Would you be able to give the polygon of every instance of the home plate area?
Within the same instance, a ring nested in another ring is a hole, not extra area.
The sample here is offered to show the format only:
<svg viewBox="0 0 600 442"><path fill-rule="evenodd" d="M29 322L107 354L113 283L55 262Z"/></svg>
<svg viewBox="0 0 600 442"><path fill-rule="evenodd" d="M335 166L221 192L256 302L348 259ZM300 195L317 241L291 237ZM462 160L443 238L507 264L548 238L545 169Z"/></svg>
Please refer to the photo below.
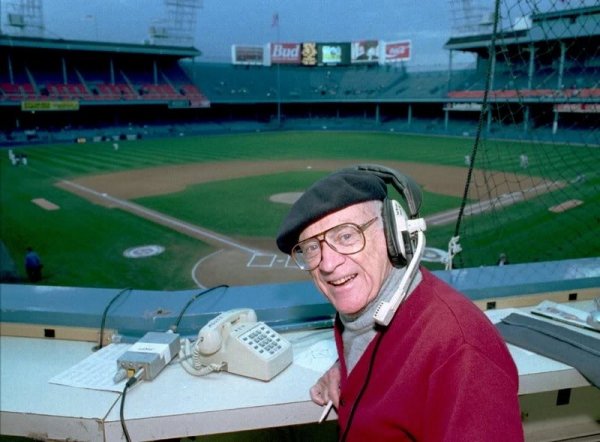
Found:
<svg viewBox="0 0 600 442"><path fill-rule="evenodd" d="M264 253L254 253L250 258L247 264L247 267L252 268L295 268L296 266L290 256Z"/></svg>

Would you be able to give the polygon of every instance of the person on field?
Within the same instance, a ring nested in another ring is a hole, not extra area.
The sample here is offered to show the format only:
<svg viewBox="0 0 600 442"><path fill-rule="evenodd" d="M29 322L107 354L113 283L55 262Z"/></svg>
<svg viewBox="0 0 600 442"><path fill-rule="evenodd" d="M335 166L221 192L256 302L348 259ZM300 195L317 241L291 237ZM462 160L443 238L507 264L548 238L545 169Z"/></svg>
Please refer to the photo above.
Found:
<svg viewBox="0 0 600 442"><path fill-rule="evenodd" d="M346 168L331 174L313 184L292 207L280 226L276 242L281 251L292 256L300 268L310 273L314 283L336 310L334 333L339 359L310 390L311 399L321 406L331 400L337 411L341 440L354 441L523 441L523 435L518 398L518 372L504 341L494 326L473 302L424 268L415 262L391 249L390 238L399 228L391 222L386 182L379 174L357 168ZM395 297L399 289L407 293L386 326L375 320L380 308ZM420 205L420 191L417 186L407 198ZM405 274L415 276L405 280Z"/></svg>
<svg viewBox="0 0 600 442"><path fill-rule="evenodd" d="M507 256L505 253L500 253L499 257L496 264L499 266L508 265L509 263Z"/></svg>
<svg viewBox="0 0 600 442"><path fill-rule="evenodd" d="M30 282L39 282L42 278L42 271L43 265L39 256L33 249L32 247L27 247L26 251L25 260L25 268L27 276Z"/></svg>

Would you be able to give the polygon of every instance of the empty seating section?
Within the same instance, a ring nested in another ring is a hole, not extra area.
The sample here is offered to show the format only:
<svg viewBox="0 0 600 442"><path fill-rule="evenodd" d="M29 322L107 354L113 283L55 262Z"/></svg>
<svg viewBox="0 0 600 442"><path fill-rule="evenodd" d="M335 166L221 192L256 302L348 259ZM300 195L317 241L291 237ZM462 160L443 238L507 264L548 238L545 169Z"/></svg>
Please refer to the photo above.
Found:
<svg viewBox="0 0 600 442"><path fill-rule="evenodd" d="M2 100L13 101L21 101L23 96L23 92L20 85L9 83L0 83L0 97Z"/></svg>
<svg viewBox="0 0 600 442"><path fill-rule="evenodd" d="M189 107L209 107L210 101L189 79L199 74L211 96L218 102L273 102L278 97L285 101L394 100L431 99L480 100L484 97L485 75L481 70L458 70L450 73L446 71L408 72L401 66L346 66L305 68L297 66L242 66L227 64L205 64L199 69L190 63L167 60L156 66L125 59L80 61L52 67L24 59L13 62L14 79L0 73L0 102L19 102L29 100L76 100L86 104L101 103L140 103L165 104ZM563 87L558 87L559 77L555 69L543 66L529 79L524 64L498 68L488 99L513 101L538 99L545 101L597 101L600 96L599 68L595 66L569 67L559 79Z"/></svg>
<svg viewBox="0 0 600 442"><path fill-rule="evenodd" d="M488 96L491 100L502 99L514 100L519 99L580 99L592 99L597 100L600 95L599 71L594 67L587 68L583 67L571 68L565 71L560 81L562 86L558 88L559 76L555 68L541 66L530 79L524 69L501 70L494 76L493 87ZM457 99L482 99L484 95L484 73L474 73L460 81L453 82L447 97Z"/></svg>
<svg viewBox="0 0 600 442"><path fill-rule="evenodd" d="M128 84L120 83L116 84L104 83L96 83L92 88L92 93L95 100L117 101L120 100L132 100L137 98L137 95Z"/></svg>
<svg viewBox="0 0 600 442"><path fill-rule="evenodd" d="M128 63L124 60L117 61L113 64L120 67L112 69L108 61L91 61L87 64L81 63L69 65L66 69L23 59L15 59L13 63L14 67L14 78L9 79L7 75L0 75L0 102L18 102L30 100L39 101L60 101L75 100L89 104L109 102L169 103L175 101L187 101L191 107L206 107L210 104L206 96L197 89L176 62L169 61L163 66L159 66L157 78L150 78L152 70L147 67L137 67L135 63Z"/></svg>
<svg viewBox="0 0 600 442"><path fill-rule="evenodd" d="M151 84L147 83L142 85L139 89L139 94L142 99L153 100L170 100L177 99L181 98L179 93L169 84Z"/></svg>
<svg viewBox="0 0 600 442"><path fill-rule="evenodd" d="M571 89L537 89L493 90L489 92L488 97L492 99L498 99L543 98L600 98L600 88L591 88L577 89L573 88ZM458 99L482 99L484 95L484 90L460 90L448 92L448 97Z"/></svg>
<svg viewBox="0 0 600 442"><path fill-rule="evenodd" d="M86 100L90 95L90 93L84 85L80 84L75 84L47 83L44 87L40 89L40 95L43 99L45 97L54 100Z"/></svg>
<svg viewBox="0 0 600 442"><path fill-rule="evenodd" d="M434 73L427 76L406 73L402 66L363 66L308 67L284 65L267 67L263 66L244 66L221 63L204 63L194 66L187 64L188 75L193 76L194 70L198 72L205 89L213 101L224 102L273 102L279 94L283 101L364 100L393 100L412 97L411 93L417 92L419 97L430 98L445 98L448 73Z"/></svg>
<svg viewBox="0 0 600 442"><path fill-rule="evenodd" d="M185 84L180 86L179 90L183 96L185 96L190 102L190 107L209 107L210 103L207 97L203 94L200 91L196 86L189 84Z"/></svg>
<svg viewBox="0 0 600 442"><path fill-rule="evenodd" d="M208 104L207 98L193 84L185 84L175 87L169 84L144 84L136 88L124 83L115 84L105 83L93 83L85 84L77 83L71 84L49 83L35 87L30 83L15 84L11 83L0 83L0 100L7 101L40 100L120 101L185 100L193 101L198 106Z"/></svg>

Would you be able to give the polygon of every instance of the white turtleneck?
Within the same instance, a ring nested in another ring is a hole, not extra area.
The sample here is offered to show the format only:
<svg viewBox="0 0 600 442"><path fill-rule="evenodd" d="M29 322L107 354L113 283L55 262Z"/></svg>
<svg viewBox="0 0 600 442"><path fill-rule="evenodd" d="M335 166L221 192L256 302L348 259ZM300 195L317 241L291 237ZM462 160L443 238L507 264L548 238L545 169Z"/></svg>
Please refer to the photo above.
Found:
<svg viewBox="0 0 600 442"><path fill-rule="evenodd" d="M342 338L344 346L344 356L349 374L350 373L376 334L374 316L375 310L381 301L388 301L394 294L406 270L406 266L402 268L393 268L381 288L377 297L370 302L365 308L358 313L353 315L340 314L340 319L344 327ZM412 293L423 277L419 271L412 282L407 297Z"/></svg>

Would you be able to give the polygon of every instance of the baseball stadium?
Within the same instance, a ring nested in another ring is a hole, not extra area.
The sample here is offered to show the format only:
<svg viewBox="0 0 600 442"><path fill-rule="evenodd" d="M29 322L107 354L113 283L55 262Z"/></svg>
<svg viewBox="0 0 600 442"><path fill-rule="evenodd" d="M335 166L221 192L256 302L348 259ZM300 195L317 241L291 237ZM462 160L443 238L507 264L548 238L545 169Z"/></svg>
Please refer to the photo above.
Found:
<svg viewBox="0 0 600 442"><path fill-rule="evenodd" d="M319 409L305 393L325 369L311 367L304 357L309 350L314 365L332 358L330 345L307 339L303 333L330 333L334 311L291 257L279 251L274 238L290 207L312 183L338 169L360 165L380 165L410 176L421 189L426 242L419 264L464 293L493 319L494 311L526 309L550 302L590 311L600 297L600 5L556 1L524 15L522 1L495 0L483 12L468 1L454 2L455 22L443 48L449 54L447 67L429 70L411 63L414 47L412 40L307 41L233 45L229 62L206 61L192 40L172 38L173 28L152 28L149 44L53 39L43 32L43 0L2 1L0 43L0 291L2 353L1 440L129 440L128 428L133 440L336 440L335 415L318 427ZM175 332L191 338L219 313L240 308L253 308L260 320L292 340L294 364L267 383L222 372L199 378L187 375L174 361L159 375L130 391L124 417L125 392L74 385L54 378L82 361L135 341L149 332ZM521 407L526 441L595 440L600 436L600 389L575 364L540 356L533 369L519 366ZM170 18L203 13L200 0L164 1ZM39 254L43 267L36 281L24 268L29 248ZM218 383L228 391L238 391L248 400L227 404ZM406 205L406 194L389 185L390 197ZM474 60L468 67L452 63L458 55ZM293 392L282 382L301 376ZM206 405L194 404L195 394L206 395ZM584 329L598 342L598 330ZM46 391L35 406L38 389Z"/></svg>

